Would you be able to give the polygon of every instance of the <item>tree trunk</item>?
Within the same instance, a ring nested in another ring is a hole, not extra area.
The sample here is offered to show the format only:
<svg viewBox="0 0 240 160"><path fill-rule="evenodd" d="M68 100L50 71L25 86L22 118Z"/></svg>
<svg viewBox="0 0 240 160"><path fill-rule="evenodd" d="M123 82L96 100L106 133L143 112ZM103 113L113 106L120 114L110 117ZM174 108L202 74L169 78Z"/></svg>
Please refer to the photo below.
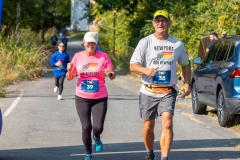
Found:
<svg viewBox="0 0 240 160"><path fill-rule="evenodd" d="M41 41L43 45L45 41L44 38L44 0L42 0L41 14L41 24L42 22L41 27L42 32L41 33Z"/></svg>
<svg viewBox="0 0 240 160"><path fill-rule="evenodd" d="M19 38L20 36L20 25L21 11L21 1L19 0L17 2L17 6L16 11L17 9L16 20L16 37Z"/></svg>

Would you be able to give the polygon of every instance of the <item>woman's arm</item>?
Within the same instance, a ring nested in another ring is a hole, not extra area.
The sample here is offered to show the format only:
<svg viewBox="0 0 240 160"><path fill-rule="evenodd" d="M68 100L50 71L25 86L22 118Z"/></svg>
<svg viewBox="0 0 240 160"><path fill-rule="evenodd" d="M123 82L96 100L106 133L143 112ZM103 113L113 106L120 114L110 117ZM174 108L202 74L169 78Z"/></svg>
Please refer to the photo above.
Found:
<svg viewBox="0 0 240 160"><path fill-rule="evenodd" d="M77 75L76 72L74 72L68 71L66 74L66 76L69 81L74 79L76 76Z"/></svg>
<svg viewBox="0 0 240 160"><path fill-rule="evenodd" d="M66 77L69 81L73 79L77 76L77 72L76 69L73 68L73 63L69 63L68 62L67 67L68 72L66 73Z"/></svg>

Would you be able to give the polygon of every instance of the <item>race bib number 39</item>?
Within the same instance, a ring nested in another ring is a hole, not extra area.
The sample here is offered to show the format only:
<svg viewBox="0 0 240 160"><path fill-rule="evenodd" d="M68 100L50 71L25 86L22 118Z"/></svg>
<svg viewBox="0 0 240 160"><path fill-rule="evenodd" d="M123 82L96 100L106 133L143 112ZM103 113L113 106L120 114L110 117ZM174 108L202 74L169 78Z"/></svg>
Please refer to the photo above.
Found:
<svg viewBox="0 0 240 160"><path fill-rule="evenodd" d="M153 78L152 79L152 83L155 84L169 84L171 79L171 72L170 70L168 71L157 71Z"/></svg>
<svg viewBox="0 0 240 160"><path fill-rule="evenodd" d="M81 87L84 92L97 92L99 89L99 85L98 80L83 80L81 83Z"/></svg>

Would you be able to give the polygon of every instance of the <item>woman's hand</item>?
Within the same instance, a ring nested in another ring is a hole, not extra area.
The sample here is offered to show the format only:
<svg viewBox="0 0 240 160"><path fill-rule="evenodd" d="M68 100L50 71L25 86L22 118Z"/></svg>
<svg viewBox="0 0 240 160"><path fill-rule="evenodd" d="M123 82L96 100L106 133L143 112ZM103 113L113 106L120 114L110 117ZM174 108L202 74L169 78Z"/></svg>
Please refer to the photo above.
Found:
<svg viewBox="0 0 240 160"><path fill-rule="evenodd" d="M61 66L62 64L61 60L60 62L59 60L56 64L55 62L55 66Z"/></svg>
<svg viewBox="0 0 240 160"><path fill-rule="evenodd" d="M103 70L106 76L107 75L111 80L115 79L116 75L116 72L110 69L106 68L107 69L103 69Z"/></svg>
<svg viewBox="0 0 240 160"><path fill-rule="evenodd" d="M73 63L67 63L67 67L68 73L67 71L66 76L69 81L73 79L77 76L77 74L76 70L73 70Z"/></svg>
<svg viewBox="0 0 240 160"><path fill-rule="evenodd" d="M67 63L67 70L70 71L72 70L73 64L74 63Z"/></svg>

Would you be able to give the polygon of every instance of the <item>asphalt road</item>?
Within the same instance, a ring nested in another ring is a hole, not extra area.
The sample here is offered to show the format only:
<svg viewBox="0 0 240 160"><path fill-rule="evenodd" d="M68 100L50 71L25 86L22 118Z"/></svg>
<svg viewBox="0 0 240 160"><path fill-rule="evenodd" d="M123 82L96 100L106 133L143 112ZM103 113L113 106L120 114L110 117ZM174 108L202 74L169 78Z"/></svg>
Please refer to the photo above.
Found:
<svg viewBox="0 0 240 160"><path fill-rule="evenodd" d="M76 80L70 81L65 80L64 90L62 95L65 100L57 101L57 94L53 92L54 86L54 80L50 71L36 81L22 82L8 87L8 93L7 98L0 99L0 104L3 114L3 129L0 138L0 160L78 160L84 159L85 152L81 138L81 125L75 108L74 95ZM104 131L101 137L104 144L103 152L99 153L93 153L94 160L144 160L146 154L141 135L142 121L139 117L138 100L139 88L139 84L134 78L123 75L118 75L114 81L107 80L107 85L109 93L109 104ZM211 117L202 115L194 115L190 109L177 105L174 118L174 140L169 159L172 160L233 160L240 159L240 150L235 146L240 145L240 135L233 131L232 128L221 128L216 121L211 120ZM159 117L156 124L155 131L155 152L158 160L160 159L160 153L159 140L161 129L161 118ZM81 42L70 39L68 46L68 51L71 56L71 58L76 51L81 50Z"/></svg>

